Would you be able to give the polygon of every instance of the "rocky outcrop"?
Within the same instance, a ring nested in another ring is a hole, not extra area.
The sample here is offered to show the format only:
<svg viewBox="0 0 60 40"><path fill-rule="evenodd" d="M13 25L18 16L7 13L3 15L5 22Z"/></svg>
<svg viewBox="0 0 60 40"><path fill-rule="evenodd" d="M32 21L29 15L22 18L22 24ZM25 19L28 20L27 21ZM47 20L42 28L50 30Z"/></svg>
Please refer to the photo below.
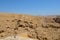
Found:
<svg viewBox="0 0 60 40"><path fill-rule="evenodd" d="M52 19L57 23L60 23L60 16L55 16L57 17Z"/></svg>
<svg viewBox="0 0 60 40"><path fill-rule="evenodd" d="M28 38L40 40L60 40L60 16L53 16L55 17L51 16L34 16L28 15L14 14L0 14L0 39L5 39L6 37L13 36L18 36Z"/></svg>

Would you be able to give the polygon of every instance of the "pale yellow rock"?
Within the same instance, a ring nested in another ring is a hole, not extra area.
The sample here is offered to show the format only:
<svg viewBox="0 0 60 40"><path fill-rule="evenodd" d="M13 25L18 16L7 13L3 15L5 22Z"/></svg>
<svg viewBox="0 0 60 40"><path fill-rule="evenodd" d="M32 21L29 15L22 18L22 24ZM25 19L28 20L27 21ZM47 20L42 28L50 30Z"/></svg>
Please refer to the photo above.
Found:
<svg viewBox="0 0 60 40"><path fill-rule="evenodd" d="M3 39L0 39L1 40L37 40L37 39L25 38L26 37L17 36L13 37L15 36L9 36Z"/></svg>

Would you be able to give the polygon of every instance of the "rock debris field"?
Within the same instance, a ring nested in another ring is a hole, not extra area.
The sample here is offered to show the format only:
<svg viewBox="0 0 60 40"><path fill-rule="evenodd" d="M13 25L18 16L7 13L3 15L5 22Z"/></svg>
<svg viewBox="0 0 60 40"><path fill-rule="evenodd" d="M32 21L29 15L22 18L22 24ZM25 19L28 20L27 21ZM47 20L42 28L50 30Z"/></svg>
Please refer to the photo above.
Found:
<svg viewBox="0 0 60 40"><path fill-rule="evenodd" d="M57 16L32 16L32 15L23 15L23 14L0 14L0 40L60 40L60 16L58 15ZM12 37L12 39L8 37ZM21 37L24 37L21 39ZM13 35L14 37L12 37ZM20 37L20 39L18 39ZM24 39L25 37L26 39ZM18 37L18 38L17 37ZM7 38L7 39L6 38ZM14 39L13 39L14 38ZM16 39L17 38L17 39Z"/></svg>

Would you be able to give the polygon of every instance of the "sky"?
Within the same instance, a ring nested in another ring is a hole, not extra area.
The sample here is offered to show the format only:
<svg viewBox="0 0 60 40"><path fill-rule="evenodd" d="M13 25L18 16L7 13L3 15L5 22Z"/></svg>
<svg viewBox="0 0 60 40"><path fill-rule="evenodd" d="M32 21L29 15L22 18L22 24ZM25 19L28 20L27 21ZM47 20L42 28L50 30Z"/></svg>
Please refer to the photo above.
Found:
<svg viewBox="0 0 60 40"><path fill-rule="evenodd" d="M0 0L0 12L6 12L13 13L17 13L20 14L18 13L23 14L38 15L60 15L60 0Z"/></svg>

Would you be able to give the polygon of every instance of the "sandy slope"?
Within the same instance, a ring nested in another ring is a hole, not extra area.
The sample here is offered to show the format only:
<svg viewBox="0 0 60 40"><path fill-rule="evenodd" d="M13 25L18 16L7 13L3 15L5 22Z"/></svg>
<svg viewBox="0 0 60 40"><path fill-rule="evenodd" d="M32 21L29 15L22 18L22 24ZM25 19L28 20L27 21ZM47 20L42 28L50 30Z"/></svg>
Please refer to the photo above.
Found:
<svg viewBox="0 0 60 40"><path fill-rule="evenodd" d="M14 14L0 14L0 39L2 39L3 37L3 39L9 36L18 36L22 37L35 39L42 40L60 40L60 16L45 16L47 17L41 16L34 16L28 15Z"/></svg>

